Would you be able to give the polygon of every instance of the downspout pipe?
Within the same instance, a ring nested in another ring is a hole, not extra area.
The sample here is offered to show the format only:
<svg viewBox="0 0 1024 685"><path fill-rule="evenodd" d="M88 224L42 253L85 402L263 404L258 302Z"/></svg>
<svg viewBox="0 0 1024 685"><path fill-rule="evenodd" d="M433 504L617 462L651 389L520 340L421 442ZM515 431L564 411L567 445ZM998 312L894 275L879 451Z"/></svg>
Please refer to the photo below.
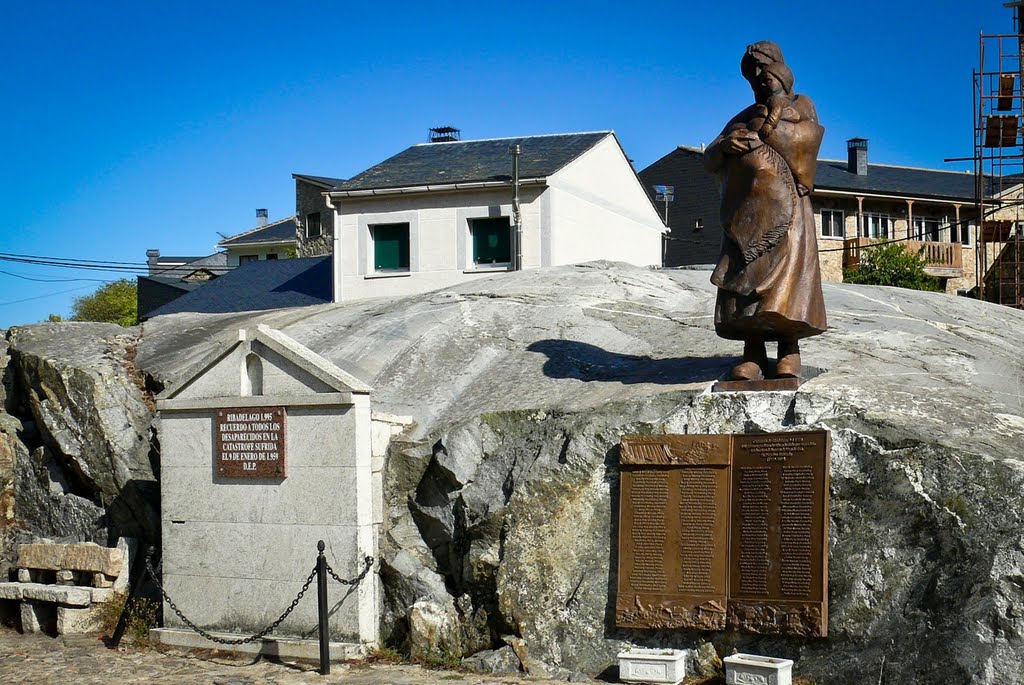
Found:
<svg viewBox="0 0 1024 685"><path fill-rule="evenodd" d="M515 229L515 255L513 267L514 270L522 270L522 226L520 198L519 158L521 151L519 144L509 145L509 151L512 156L513 174L513 201L512 206Z"/></svg>
<svg viewBox="0 0 1024 685"><path fill-rule="evenodd" d="M343 301L343 281L341 243L341 216L340 212L341 204L335 205L329 193L323 193L327 207L332 210L333 218L332 253L332 302L337 303Z"/></svg>

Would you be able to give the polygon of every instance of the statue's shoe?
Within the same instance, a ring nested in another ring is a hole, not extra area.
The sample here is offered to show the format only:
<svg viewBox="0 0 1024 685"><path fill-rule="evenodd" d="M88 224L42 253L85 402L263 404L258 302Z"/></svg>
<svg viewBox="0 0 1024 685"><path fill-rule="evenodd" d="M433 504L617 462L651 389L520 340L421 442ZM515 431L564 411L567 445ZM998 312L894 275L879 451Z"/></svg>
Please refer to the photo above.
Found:
<svg viewBox="0 0 1024 685"><path fill-rule="evenodd" d="M781 378L799 378L801 369L801 359L799 353L791 353L781 357L778 361L776 367L776 377Z"/></svg>
<svg viewBox="0 0 1024 685"><path fill-rule="evenodd" d="M753 361L744 361L732 369L731 376L733 380L759 380L763 379L763 374L760 365Z"/></svg>

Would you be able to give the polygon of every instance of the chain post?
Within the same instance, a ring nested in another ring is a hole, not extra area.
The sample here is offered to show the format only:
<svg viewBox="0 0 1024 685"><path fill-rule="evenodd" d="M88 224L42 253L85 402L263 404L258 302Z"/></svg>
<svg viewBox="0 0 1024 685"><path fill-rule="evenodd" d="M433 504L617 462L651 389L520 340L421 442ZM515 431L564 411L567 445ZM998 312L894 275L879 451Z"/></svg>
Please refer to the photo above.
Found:
<svg viewBox="0 0 1024 685"><path fill-rule="evenodd" d="M328 624L327 569L327 562L324 554L325 544L323 540L319 540L317 544L318 553L316 570L317 570L318 611L319 631L320 667L321 675L330 675L329 639Z"/></svg>

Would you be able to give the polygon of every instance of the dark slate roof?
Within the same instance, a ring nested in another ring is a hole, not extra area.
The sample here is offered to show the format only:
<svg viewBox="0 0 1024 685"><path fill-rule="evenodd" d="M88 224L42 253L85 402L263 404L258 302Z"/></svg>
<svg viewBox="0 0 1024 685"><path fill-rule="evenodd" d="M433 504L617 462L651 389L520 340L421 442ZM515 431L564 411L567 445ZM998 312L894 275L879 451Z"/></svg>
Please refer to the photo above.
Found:
<svg viewBox="0 0 1024 685"><path fill-rule="evenodd" d="M274 309L328 303L332 298L332 257L328 255L320 257L255 261L243 264L230 272L151 312L150 317L182 312L223 313Z"/></svg>
<svg viewBox="0 0 1024 685"><path fill-rule="evenodd" d="M201 259L203 257L191 256L159 256L156 260L156 264L171 264L171 265L187 263Z"/></svg>
<svg viewBox="0 0 1024 685"><path fill-rule="evenodd" d="M868 173L862 176L849 172L846 161L818 160L815 188L822 189L869 192L890 195L973 201L975 194L973 173L958 172L872 164L868 164Z"/></svg>
<svg viewBox="0 0 1024 685"><path fill-rule="evenodd" d="M229 247L265 243L280 243L296 240L296 229L295 216L271 223L222 240L218 245L224 247Z"/></svg>
<svg viewBox="0 0 1024 685"><path fill-rule="evenodd" d="M227 266L227 252L218 252L204 257L158 257L158 267L152 271L151 276L159 276L174 279L183 277L196 271L205 269L215 274L223 273L231 268Z"/></svg>
<svg viewBox="0 0 1024 685"><path fill-rule="evenodd" d="M307 181L326 188L331 188L340 184L344 183L347 179L301 174L292 174L293 178Z"/></svg>
<svg viewBox="0 0 1024 685"><path fill-rule="evenodd" d="M418 144L334 187L335 191L347 191L489 181L510 181L512 161L508 149L510 145L519 144L521 151L519 166L521 179L548 177L578 157L612 132L596 132L547 135L495 139Z"/></svg>
<svg viewBox="0 0 1024 685"><path fill-rule="evenodd" d="M173 301L187 293L205 284L205 282L197 281L191 282L182 280L176 277L144 276L137 276L137 310L140 320L145 320L149 318L150 312Z"/></svg>
<svg viewBox="0 0 1024 685"><path fill-rule="evenodd" d="M207 281L186 281L174 276L167 277L165 276L138 276L138 280L143 280L170 287L184 292L188 292L197 288Z"/></svg>

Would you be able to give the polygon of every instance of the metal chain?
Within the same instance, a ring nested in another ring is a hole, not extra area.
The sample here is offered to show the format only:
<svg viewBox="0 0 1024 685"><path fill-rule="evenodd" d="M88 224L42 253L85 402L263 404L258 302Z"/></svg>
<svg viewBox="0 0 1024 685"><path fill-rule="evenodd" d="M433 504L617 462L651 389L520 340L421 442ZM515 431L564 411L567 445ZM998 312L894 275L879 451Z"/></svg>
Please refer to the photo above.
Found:
<svg viewBox="0 0 1024 685"><path fill-rule="evenodd" d="M360 574L355 578L351 580L348 580L340 578L325 560L325 566L330 576L334 578L338 582L343 585L354 585L361 581L365 576L374 563L374 556L368 556L364 558L364 568Z"/></svg>
<svg viewBox="0 0 1024 685"><path fill-rule="evenodd" d="M308 589L317 573L317 566L314 567L296 597L289 606L276 621L256 634L240 639L225 639L217 637L199 627L186 617L171 599L163 587L151 565L150 558L145 558L146 569L160 591L163 598L181 621L194 631L208 640L219 644L230 645L239 645L254 642L261 639L278 627L290 614L296 607Z"/></svg>

